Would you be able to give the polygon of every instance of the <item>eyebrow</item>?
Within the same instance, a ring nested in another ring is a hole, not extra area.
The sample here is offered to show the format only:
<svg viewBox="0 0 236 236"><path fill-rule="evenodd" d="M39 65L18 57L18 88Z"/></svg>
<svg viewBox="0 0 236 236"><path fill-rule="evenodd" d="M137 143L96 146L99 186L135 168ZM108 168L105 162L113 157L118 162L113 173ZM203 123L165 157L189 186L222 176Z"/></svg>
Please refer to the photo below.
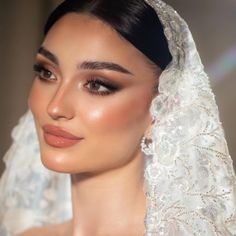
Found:
<svg viewBox="0 0 236 236"><path fill-rule="evenodd" d="M93 70L110 70L126 74L133 75L130 71L118 64L110 62L96 61L84 61L84 62L78 65L77 67L78 69ZM57 57L51 52L47 49L42 46L41 46L38 51L38 53L42 55L54 63L54 64L59 65L59 61Z"/></svg>
<svg viewBox="0 0 236 236"><path fill-rule="evenodd" d="M125 68L115 63L110 62L92 61L86 61L84 62L78 66L80 69L97 70L110 70L126 74L133 75L133 73L132 73Z"/></svg>
<svg viewBox="0 0 236 236"><path fill-rule="evenodd" d="M43 47L40 47L38 51L38 53L42 55L54 63L54 64L59 65L59 61L57 57L52 53L50 51Z"/></svg>

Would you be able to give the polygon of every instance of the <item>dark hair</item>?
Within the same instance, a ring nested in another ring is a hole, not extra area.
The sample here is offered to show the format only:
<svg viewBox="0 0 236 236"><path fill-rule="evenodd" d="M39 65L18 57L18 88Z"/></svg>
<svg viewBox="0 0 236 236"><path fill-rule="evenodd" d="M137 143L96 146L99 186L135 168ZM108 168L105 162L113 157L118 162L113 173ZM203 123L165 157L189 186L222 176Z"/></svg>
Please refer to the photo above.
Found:
<svg viewBox="0 0 236 236"><path fill-rule="evenodd" d="M170 62L172 58L168 48L168 44L164 33L162 25L155 11L143 0L65 0L51 13L45 26L44 33L47 34L47 33L56 21L66 14L72 12L89 14L98 18L112 27L121 35L131 43L159 67L163 70Z"/></svg>

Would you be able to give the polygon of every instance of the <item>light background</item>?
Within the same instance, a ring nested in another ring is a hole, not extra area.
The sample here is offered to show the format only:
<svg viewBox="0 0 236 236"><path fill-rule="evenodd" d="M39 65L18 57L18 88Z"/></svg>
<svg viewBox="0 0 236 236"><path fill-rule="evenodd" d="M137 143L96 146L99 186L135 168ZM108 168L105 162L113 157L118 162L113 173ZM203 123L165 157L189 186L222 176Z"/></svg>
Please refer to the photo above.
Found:
<svg viewBox="0 0 236 236"><path fill-rule="evenodd" d="M10 134L12 129L17 123L19 118L27 109L27 98L33 78L32 66L34 61L34 57L42 39L43 32L42 31L46 18L53 7L61 1L57 0L23 0L19 1L11 0L0 0L0 105L0 156L1 158L9 147L11 142L11 138ZM235 123L236 119L236 29L235 25L236 19L236 0L168 0L166 2L173 6L188 23L192 32L204 65L211 79L211 83L216 96L217 103L219 107L221 118L225 131L231 156L236 158L236 127ZM5 166L0 159L0 174Z"/></svg>

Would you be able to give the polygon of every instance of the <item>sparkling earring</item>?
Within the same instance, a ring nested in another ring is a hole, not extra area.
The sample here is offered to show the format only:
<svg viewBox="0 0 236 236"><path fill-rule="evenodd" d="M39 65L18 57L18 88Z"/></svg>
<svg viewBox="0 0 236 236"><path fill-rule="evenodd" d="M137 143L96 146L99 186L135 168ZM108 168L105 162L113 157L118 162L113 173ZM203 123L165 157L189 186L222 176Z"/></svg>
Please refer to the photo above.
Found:
<svg viewBox="0 0 236 236"><path fill-rule="evenodd" d="M149 129L142 138L141 142L140 146L141 144L141 150L147 155L151 155L152 153L153 147L152 149L153 143L153 141L151 135L151 130Z"/></svg>

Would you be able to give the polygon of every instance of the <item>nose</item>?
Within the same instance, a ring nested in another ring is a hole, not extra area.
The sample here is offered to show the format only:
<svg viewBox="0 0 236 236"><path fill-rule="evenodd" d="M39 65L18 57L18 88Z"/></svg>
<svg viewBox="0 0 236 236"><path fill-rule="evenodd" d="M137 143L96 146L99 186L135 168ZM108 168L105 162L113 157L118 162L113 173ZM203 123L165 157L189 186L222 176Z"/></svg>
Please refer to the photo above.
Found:
<svg viewBox="0 0 236 236"><path fill-rule="evenodd" d="M73 118L74 117L73 100L72 95L67 87L63 86L59 87L50 101L47 107L47 112L50 117L54 120L62 119L67 120L69 120Z"/></svg>

